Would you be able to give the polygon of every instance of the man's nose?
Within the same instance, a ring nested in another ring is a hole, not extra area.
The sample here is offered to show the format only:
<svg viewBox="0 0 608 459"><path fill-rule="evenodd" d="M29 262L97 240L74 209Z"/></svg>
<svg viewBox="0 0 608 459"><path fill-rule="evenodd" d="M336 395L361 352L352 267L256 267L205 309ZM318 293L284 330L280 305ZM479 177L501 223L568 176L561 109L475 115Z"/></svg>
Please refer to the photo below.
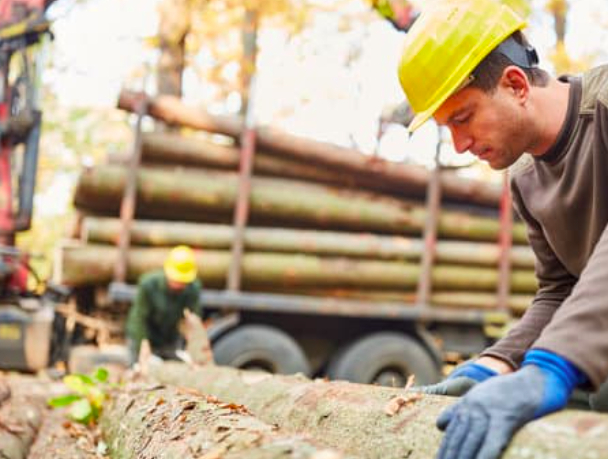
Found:
<svg viewBox="0 0 608 459"><path fill-rule="evenodd" d="M452 128L450 129L453 141L454 147L457 153L463 153L468 151L471 147L473 143L472 137L462 130Z"/></svg>

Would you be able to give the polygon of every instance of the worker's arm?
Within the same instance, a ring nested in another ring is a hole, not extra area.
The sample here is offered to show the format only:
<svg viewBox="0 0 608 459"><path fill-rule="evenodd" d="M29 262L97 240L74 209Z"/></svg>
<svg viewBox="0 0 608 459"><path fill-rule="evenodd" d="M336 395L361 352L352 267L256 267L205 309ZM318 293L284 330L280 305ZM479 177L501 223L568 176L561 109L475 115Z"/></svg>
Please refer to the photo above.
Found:
<svg viewBox="0 0 608 459"><path fill-rule="evenodd" d="M142 340L148 338L148 332L146 323L150 308L147 295L146 285L140 281L137 288L136 295L129 312L126 324L126 333L129 340L130 352L134 358L138 355L140 346Z"/></svg>
<svg viewBox="0 0 608 459"><path fill-rule="evenodd" d="M557 257L547 241L540 226L527 211L516 186L514 184L512 191L515 209L526 223L528 239L536 258L535 270L539 286L534 299L523 316L507 335L481 354L482 358L492 358L497 359L507 364L514 369L518 368L522 361L525 353L534 343L570 294L578 279L568 272Z"/></svg>
<svg viewBox="0 0 608 459"><path fill-rule="evenodd" d="M201 318L203 317L203 306L200 297L202 286L201 282L198 279L194 281L189 289L188 295L189 295L188 301L186 307Z"/></svg>

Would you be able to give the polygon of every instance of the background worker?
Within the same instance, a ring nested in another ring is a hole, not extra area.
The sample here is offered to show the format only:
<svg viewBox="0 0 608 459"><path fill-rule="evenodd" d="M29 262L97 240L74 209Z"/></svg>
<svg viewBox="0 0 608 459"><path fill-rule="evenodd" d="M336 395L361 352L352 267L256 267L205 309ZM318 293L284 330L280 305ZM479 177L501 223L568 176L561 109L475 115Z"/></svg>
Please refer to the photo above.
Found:
<svg viewBox="0 0 608 459"><path fill-rule="evenodd" d="M126 326L126 332L129 343L129 350L132 363L136 362L142 340L146 339L150 342L152 353L164 359L176 359L176 350L183 348L183 341L179 331L179 324L184 314L184 310L189 309L200 317L202 310L200 300L201 284L197 277L197 266L194 252L187 246L181 245L172 249L165 261L163 268L142 275L138 283L136 296L128 315Z"/></svg>
<svg viewBox="0 0 608 459"><path fill-rule="evenodd" d="M446 432L437 458L490 459L499 457L517 429L529 421L563 408L576 385L597 389L608 376L608 110L608 65L592 69L580 77L553 78L539 68L536 53L520 32L526 23L514 11L496 0L440 0L425 9L407 35L399 71L400 82L416 114L409 128L414 130L432 116L450 130L457 152L469 151L496 169L512 168L511 183L515 207L526 224L529 241L537 260L536 267L539 289L524 316L504 338L482 353L478 360L461 365L444 383L422 389L427 392L464 396L440 415L437 426Z"/></svg>

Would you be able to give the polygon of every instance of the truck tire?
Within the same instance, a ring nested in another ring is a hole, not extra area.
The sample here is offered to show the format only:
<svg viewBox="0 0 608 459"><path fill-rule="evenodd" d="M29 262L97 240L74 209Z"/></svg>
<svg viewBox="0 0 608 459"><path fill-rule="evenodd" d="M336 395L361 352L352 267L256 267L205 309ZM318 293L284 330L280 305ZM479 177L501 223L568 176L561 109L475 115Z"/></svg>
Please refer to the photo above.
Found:
<svg viewBox="0 0 608 459"><path fill-rule="evenodd" d="M431 384L439 381L441 377L441 372L432 356L417 340L404 334L395 332L378 332L356 340L339 351L330 361L327 372L329 378L367 384L376 384L386 386L403 387L411 374L415 375L415 385L422 385Z"/></svg>
<svg viewBox="0 0 608 459"><path fill-rule="evenodd" d="M304 353L296 341L279 329L264 325L245 325L236 328L221 337L212 345L215 362L219 365L227 365L242 369L261 370L272 373L285 374L303 373L305 375L310 375L310 365Z"/></svg>

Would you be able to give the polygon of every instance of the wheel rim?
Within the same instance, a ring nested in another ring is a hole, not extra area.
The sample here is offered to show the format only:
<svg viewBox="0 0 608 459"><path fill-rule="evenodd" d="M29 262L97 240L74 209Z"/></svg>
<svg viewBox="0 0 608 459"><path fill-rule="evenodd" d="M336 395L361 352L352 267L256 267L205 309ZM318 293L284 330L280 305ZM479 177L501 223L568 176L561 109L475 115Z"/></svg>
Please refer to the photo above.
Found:
<svg viewBox="0 0 608 459"><path fill-rule="evenodd" d="M403 387L406 385L409 374L402 369L393 367L386 367L377 372L372 379L371 383L374 384L389 387Z"/></svg>
<svg viewBox="0 0 608 459"><path fill-rule="evenodd" d="M256 357L251 357L244 355L232 362L231 365L237 368L246 370L259 371L263 371L271 373L277 373L277 369L275 363L271 361L262 358Z"/></svg>

